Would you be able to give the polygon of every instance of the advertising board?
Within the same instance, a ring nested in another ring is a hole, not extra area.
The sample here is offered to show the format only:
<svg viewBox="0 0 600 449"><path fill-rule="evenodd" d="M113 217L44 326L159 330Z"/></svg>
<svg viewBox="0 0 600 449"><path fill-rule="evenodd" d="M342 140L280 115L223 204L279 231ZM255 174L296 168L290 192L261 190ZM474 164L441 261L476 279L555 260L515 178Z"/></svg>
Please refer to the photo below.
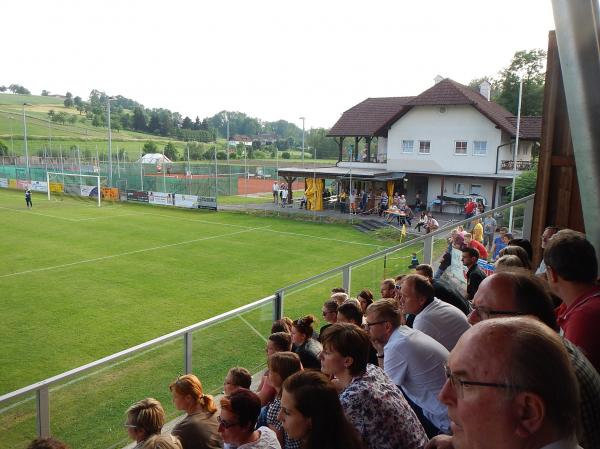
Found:
<svg viewBox="0 0 600 449"><path fill-rule="evenodd" d="M192 208L197 208L198 206L198 196L194 195L189 195L175 194L175 206L177 207Z"/></svg>
<svg viewBox="0 0 600 449"><path fill-rule="evenodd" d="M9 183L7 178L0 178L0 187L4 188L8 188L9 187Z"/></svg>
<svg viewBox="0 0 600 449"><path fill-rule="evenodd" d="M149 201L148 192L144 191L128 190L127 193L127 201L139 202L148 203Z"/></svg>
<svg viewBox="0 0 600 449"><path fill-rule="evenodd" d="M47 182L43 181L31 181L31 185L30 189L34 191L43 192L47 192L48 190L48 186Z"/></svg>

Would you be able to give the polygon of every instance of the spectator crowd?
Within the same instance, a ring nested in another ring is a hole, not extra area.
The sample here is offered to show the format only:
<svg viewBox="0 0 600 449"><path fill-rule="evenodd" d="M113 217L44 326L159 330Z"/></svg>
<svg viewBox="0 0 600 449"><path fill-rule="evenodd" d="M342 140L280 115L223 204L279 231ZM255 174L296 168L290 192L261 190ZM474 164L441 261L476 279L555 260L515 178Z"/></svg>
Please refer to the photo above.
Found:
<svg viewBox="0 0 600 449"><path fill-rule="evenodd" d="M515 238L501 228L500 237L495 239L496 222L487 217L477 220L470 233L456 228L438 270L420 263L409 274L382 281L379 300L366 288L353 296L337 286L323 302L321 328L313 315L275 320L266 344L267 368L254 390L250 372L242 367L231 367L224 380L224 394L218 401L204 392L199 378L193 374L180 375L168 386L175 408L186 414L169 433L161 433L166 415L158 400L149 397L132 405L125 413L125 430L138 448L340 449L501 448L555 449L600 448L600 291L596 251L583 234L550 226L542 234L543 261L533 268L531 242ZM466 271L466 290L452 283L444 273L452 249L460 250ZM66 448L54 439L34 440L30 449ZM495 272L489 276L479 268L478 259L495 259Z"/></svg>

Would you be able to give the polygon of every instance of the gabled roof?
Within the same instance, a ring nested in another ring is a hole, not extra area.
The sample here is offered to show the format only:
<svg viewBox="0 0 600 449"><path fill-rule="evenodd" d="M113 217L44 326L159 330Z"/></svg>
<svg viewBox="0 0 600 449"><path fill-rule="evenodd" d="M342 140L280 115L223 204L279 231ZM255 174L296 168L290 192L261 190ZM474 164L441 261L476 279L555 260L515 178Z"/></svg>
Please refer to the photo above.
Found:
<svg viewBox="0 0 600 449"><path fill-rule="evenodd" d="M442 80L416 97L401 97L369 98L345 112L329 132L328 136L386 136L390 126L414 107L421 106L471 105L498 127L513 137L516 137L516 118L502 106L494 102L488 100L479 93L464 85L447 78ZM520 137L526 139L539 140L541 135L541 117L522 117Z"/></svg>
<svg viewBox="0 0 600 449"><path fill-rule="evenodd" d="M327 136L374 136L380 128L389 122L393 123L393 119L401 112L403 108L413 97L384 97L380 98L368 98L362 102L344 112L342 116L330 130Z"/></svg>

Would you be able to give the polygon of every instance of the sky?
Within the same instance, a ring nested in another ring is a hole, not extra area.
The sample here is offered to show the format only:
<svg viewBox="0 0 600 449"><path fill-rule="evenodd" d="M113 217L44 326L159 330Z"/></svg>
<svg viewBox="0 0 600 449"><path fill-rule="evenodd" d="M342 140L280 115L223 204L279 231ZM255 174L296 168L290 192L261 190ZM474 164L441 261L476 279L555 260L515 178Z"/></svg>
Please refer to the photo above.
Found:
<svg viewBox="0 0 600 449"><path fill-rule="evenodd" d="M194 0L46 1L21 0L3 3L3 37L0 85L21 84L37 95L44 89L60 94L69 91L86 99L92 89L133 99L149 108L162 107L201 119L223 110L238 111L268 121L282 119L302 125L301 116L306 117L306 128L332 126L344 111L368 97L416 95L430 87L437 74L466 84L473 79L487 75L494 76L508 64L516 51L547 47L548 33L554 26L550 0L386 0L302 0Z"/></svg>

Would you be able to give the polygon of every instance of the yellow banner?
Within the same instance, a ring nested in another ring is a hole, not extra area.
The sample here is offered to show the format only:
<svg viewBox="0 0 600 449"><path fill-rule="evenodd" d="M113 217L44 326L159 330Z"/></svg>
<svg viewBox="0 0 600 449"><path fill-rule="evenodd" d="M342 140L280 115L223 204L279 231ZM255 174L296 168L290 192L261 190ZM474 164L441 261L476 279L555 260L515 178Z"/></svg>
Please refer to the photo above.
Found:
<svg viewBox="0 0 600 449"><path fill-rule="evenodd" d="M118 201L119 199L119 189L115 188L101 187L101 195L102 199L104 199L114 201Z"/></svg>
<svg viewBox="0 0 600 449"><path fill-rule="evenodd" d="M62 193L63 191L63 183L51 182L49 184L49 188L51 193Z"/></svg>
<svg viewBox="0 0 600 449"><path fill-rule="evenodd" d="M17 189L17 180L15 179L9 179L9 188Z"/></svg>

